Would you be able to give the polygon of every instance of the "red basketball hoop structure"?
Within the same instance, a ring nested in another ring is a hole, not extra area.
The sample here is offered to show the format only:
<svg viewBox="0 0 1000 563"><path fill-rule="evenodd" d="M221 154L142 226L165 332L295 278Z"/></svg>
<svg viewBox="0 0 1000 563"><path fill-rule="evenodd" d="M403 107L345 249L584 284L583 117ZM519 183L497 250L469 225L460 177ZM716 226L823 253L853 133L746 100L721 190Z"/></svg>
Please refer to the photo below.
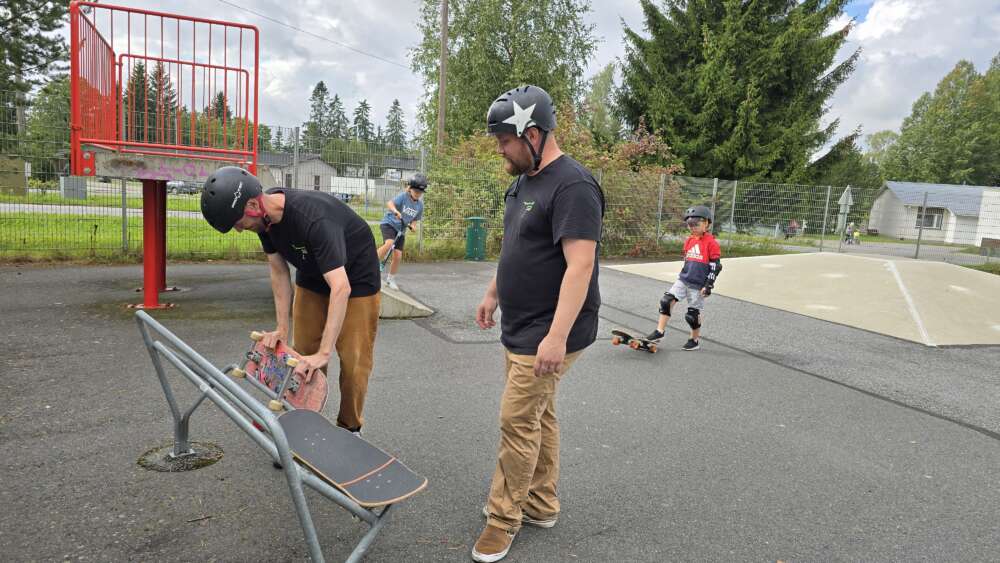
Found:
<svg viewBox="0 0 1000 563"><path fill-rule="evenodd" d="M143 207L143 303L135 307L156 308L172 306L159 303L159 292L166 290L166 181L202 182L218 168L228 165L243 166L256 174L257 161L259 32L255 26L84 1L70 2L71 41L71 171L72 175L135 179L142 181Z"/></svg>

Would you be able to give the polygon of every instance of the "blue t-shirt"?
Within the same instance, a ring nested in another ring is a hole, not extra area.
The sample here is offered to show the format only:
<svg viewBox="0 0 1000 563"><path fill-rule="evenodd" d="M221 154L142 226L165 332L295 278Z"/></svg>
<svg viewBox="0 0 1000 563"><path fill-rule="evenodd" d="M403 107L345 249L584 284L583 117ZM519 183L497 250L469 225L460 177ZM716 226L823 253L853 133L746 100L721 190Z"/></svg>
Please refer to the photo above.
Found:
<svg viewBox="0 0 1000 563"><path fill-rule="evenodd" d="M422 217L424 206L422 198L416 201L412 199L407 191L403 191L392 200L397 210L402 214L403 218L407 225L411 224L415 221L419 221ZM402 231L402 225L400 220L391 210L387 210L380 224L390 225L398 231Z"/></svg>

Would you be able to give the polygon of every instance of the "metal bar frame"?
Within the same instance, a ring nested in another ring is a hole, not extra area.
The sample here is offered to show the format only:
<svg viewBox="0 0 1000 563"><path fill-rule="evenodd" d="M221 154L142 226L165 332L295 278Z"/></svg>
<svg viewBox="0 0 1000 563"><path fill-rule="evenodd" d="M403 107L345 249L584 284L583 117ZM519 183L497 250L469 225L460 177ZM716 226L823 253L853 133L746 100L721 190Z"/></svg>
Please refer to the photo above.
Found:
<svg viewBox="0 0 1000 563"><path fill-rule="evenodd" d="M190 421L193 414L208 398L275 461L281 464L312 560L321 563L325 560L304 492L304 484L337 504L370 526L347 559L347 563L355 563L361 560L387 521L392 505L387 505L379 512L363 507L301 465L295 463L285 434L276 415L227 375L237 366L233 364L220 370L144 311L137 311L135 316L142 338L150 357L173 419L174 439L173 457L191 455L193 451L190 445ZM164 359L202 392L192 405L182 413L164 369ZM260 383L250 378L245 378L257 391L265 391L272 399L276 395ZM253 426L253 421L265 428L263 433Z"/></svg>

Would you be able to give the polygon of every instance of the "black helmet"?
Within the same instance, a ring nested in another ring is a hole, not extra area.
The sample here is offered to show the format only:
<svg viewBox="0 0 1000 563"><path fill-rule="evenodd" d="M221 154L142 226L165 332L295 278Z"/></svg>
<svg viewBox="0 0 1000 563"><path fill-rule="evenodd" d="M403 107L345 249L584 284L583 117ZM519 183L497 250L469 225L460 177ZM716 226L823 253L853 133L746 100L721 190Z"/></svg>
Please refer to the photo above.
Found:
<svg viewBox="0 0 1000 563"><path fill-rule="evenodd" d="M686 210L683 218L686 222L687 218L696 217L705 219L711 223L713 221L711 209L709 207L701 205L697 205L691 207Z"/></svg>
<svg viewBox="0 0 1000 563"><path fill-rule="evenodd" d="M528 85L507 92L499 96L492 104L487 113L487 130L488 134L509 133L522 137L527 129L531 127L537 127L543 131L550 131L556 128L556 118L554 106L551 98L547 92L538 86Z"/></svg>
<svg viewBox="0 0 1000 563"><path fill-rule="evenodd" d="M556 128L556 117L552 99L546 91L536 86L528 85L507 92L499 96L491 105L487 113L487 134L509 133L520 137L528 147L534 162L533 169L538 171L548 133ZM541 143L537 152L525 136L525 132L533 126L542 131Z"/></svg>
<svg viewBox="0 0 1000 563"><path fill-rule="evenodd" d="M244 209L247 201L258 196L262 193L262 187L257 178L244 169L234 166L226 166L215 171L206 181L203 188L201 198L201 210L204 217L210 224L214 228L222 233L228 232L244 216Z"/></svg>
<svg viewBox="0 0 1000 563"><path fill-rule="evenodd" d="M421 191L426 191L428 185L428 181L426 175L422 173L417 173L407 181L407 186Z"/></svg>

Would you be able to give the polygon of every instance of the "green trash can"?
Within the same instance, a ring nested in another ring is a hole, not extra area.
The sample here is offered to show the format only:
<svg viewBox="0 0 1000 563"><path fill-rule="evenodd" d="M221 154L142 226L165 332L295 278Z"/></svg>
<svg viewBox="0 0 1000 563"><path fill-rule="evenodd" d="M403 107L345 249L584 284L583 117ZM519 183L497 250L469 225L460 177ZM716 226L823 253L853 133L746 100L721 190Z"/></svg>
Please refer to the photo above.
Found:
<svg viewBox="0 0 1000 563"><path fill-rule="evenodd" d="M487 219L484 217L467 217L468 223L466 237L466 260L481 261L485 260L486 254L486 240L487 232L486 223Z"/></svg>

